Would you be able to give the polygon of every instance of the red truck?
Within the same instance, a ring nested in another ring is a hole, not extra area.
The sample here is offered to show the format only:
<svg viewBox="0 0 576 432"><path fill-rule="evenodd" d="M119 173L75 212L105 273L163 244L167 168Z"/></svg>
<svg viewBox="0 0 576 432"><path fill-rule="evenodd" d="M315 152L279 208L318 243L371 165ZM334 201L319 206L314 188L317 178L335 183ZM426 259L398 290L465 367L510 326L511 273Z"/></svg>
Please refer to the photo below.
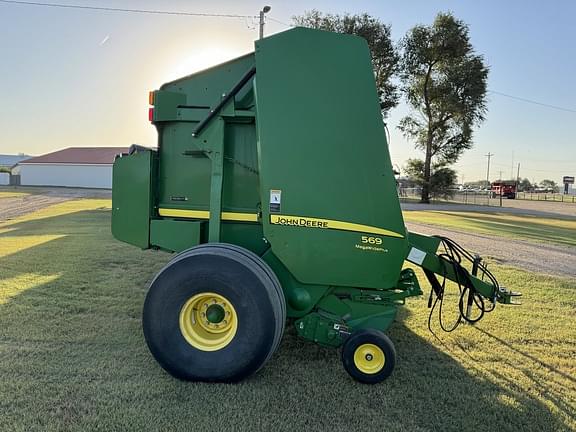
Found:
<svg viewBox="0 0 576 432"><path fill-rule="evenodd" d="M491 189L492 197L502 196L511 199L516 199L516 181L497 181L492 183L491 184Z"/></svg>

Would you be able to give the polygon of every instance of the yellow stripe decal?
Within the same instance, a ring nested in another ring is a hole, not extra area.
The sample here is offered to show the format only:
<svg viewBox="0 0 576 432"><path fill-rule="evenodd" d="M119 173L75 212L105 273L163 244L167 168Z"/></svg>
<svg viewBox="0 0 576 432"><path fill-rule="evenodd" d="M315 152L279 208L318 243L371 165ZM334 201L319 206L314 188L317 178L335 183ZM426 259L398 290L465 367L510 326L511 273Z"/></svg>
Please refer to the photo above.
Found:
<svg viewBox="0 0 576 432"><path fill-rule="evenodd" d="M204 219L209 219L210 215L210 211L196 210L174 209L163 208L159 208L159 215L161 216L185 218ZM222 220L233 221L254 222L258 222L258 214L253 213L222 212L221 217Z"/></svg>
<svg viewBox="0 0 576 432"><path fill-rule="evenodd" d="M278 215L274 214L269 216L271 224L279 225L305 227L342 230L380 235L399 238L404 238L403 235L392 231L381 228L353 223L334 220L287 215Z"/></svg>

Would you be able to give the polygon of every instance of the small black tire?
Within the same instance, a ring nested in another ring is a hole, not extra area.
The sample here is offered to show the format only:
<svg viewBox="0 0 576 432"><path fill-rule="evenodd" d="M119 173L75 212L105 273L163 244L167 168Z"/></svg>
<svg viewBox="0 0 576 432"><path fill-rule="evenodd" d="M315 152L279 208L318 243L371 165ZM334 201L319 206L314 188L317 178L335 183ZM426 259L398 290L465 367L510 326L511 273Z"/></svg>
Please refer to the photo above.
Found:
<svg viewBox="0 0 576 432"><path fill-rule="evenodd" d="M255 373L267 362L279 345L284 330L286 307L282 289L274 273L264 261L253 253L237 246L225 244L207 244L192 248L177 255L158 273L152 282L145 301L143 315L143 331L148 346L153 356L166 371L180 379L195 381L222 382L237 382ZM213 301L218 306L222 305L219 321L210 322L202 307L210 309ZM226 316L221 314L233 315L226 325Z"/></svg>
<svg viewBox="0 0 576 432"><path fill-rule="evenodd" d="M360 382L370 384L375 384L381 382L390 376L395 366L396 360L396 352L393 343L385 334L378 330L372 329L364 329L353 333L345 342L342 349L342 362L345 369L351 377Z"/></svg>

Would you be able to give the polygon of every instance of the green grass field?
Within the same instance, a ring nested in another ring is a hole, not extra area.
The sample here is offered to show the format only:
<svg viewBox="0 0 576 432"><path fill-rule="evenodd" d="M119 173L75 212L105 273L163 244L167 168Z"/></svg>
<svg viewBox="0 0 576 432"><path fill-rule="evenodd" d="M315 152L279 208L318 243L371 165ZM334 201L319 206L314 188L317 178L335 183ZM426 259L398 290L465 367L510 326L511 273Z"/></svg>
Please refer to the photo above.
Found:
<svg viewBox="0 0 576 432"><path fill-rule="evenodd" d="M11 198L22 197L27 195L29 194L25 192L21 192L0 190L0 199L5 198Z"/></svg>
<svg viewBox="0 0 576 432"><path fill-rule="evenodd" d="M24 197L22 196L40 194L47 192L50 188L35 186L0 186L0 199L5 198Z"/></svg>
<svg viewBox="0 0 576 432"><path fill-rule="evenodd" d="M465 326L450 334L437 333L438 339L427 331L427 296L410 300L389 332L399 355L396 370L386 382L372 387L352 382L339 363L339 351L304 343L289 326L279 351L259 374L237 385L190 383L174 380L155 363L145 345L139 319L148 282L170 256L162 252L142 251L114 240L110 233L110 202L106 200L69 201L0 225L0 431L212 431L216 430L445 431L551 431L576 429L576 329L573 322L576 305L576 282L495 266L502 283L515 287L522 280L523 307L499 307L475 327Z"/></svg>
<svg viewBox="0 0 576 432"><path fill-rule="evenodd" d="M414 222L442 226L452 229L467 232L476 232L485 234L537 241L551 242L563 245L576 246L576 220L558 219L527 215L515 215L504 213L490 212L488 208L486 213L474 212L417 211L403 211L405 222Z"/></svg>

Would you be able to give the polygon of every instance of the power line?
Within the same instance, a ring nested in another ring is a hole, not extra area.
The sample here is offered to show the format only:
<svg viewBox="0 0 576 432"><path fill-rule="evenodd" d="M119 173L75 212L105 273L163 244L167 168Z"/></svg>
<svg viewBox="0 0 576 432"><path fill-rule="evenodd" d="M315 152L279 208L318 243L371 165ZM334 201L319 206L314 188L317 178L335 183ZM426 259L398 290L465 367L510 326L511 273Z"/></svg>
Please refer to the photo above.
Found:
<svg viewBox="0 0 576 432"><path fill-rule="evenodd" d="M549 104L536 101L524 98L511 95L493 90L489 90L489 92L516 100L537 105L562 111L576 113L576 109L567 108Z"/></svg>
<svg viewBox="0 0 576 432"><path fill-rule="evenodd" d="M494 166L503 167L508 167L508 165L500 163L497 163L492 161L492 165Z"/></svg>
<svg viewBox="0 0 576 432"><path fill-rule="evenodd" d="M294 25L289 24L276 19L269 16L267 18L272 21L283 25L289 27L294 27Z"/></svg>
<svg viewBox="0 0 576 432"><path fill-rule="evenodd" d="M541 164L542 163L565 163L574 165L576 162L572 160L543 159L527 159L523 156L519 159L523 162L532 162ZM465 165L460 165L460 161L456 163L460 166L468 166L477 165L481 164L484 159L487 156L485 155L481 156L476 156L472 158L467 158ZM492 164L503 166L509 166L503 164L497 163Z"/></svg>
<svg viewBox="0 0 576 432"><path fill-rule="evenodd" d="M83 10L117 12L166 15L204 17L235 18L259 18L254 15L228 14L206 13L178 11L157 10L125 8L120 8L93 6L73 4L50 3L18 0L0 0L0 3L29 6L35 6ZM488 92L523 102L572 113L576 113L576 109L567 108L540 102L492 90ZM289 24L271 17L267 18L272 21L288 27L294 27L294 25Z"/></svg>
<svg viewBox="0 0 576 432"><path fill-rule="evenodd" d="M257 16L251 15L226 14L206 13L202 13L179 11L154 10L105 7L70 4L49 3L15 0L0 0L0 3L21 5L50 7L59 8L77 9L97 11L122 12L127 13L152 14L185 16L206 17L233 18L257 18Z"/></svg>
<svg viewBox="0 0 576 432"><path fill-rule="evenodd" d="M560 171L566 171L566 169L555 169L549 170L543 169L539 169L523 168L523 171L543 172L550 173L556 173Z"/></svg>

